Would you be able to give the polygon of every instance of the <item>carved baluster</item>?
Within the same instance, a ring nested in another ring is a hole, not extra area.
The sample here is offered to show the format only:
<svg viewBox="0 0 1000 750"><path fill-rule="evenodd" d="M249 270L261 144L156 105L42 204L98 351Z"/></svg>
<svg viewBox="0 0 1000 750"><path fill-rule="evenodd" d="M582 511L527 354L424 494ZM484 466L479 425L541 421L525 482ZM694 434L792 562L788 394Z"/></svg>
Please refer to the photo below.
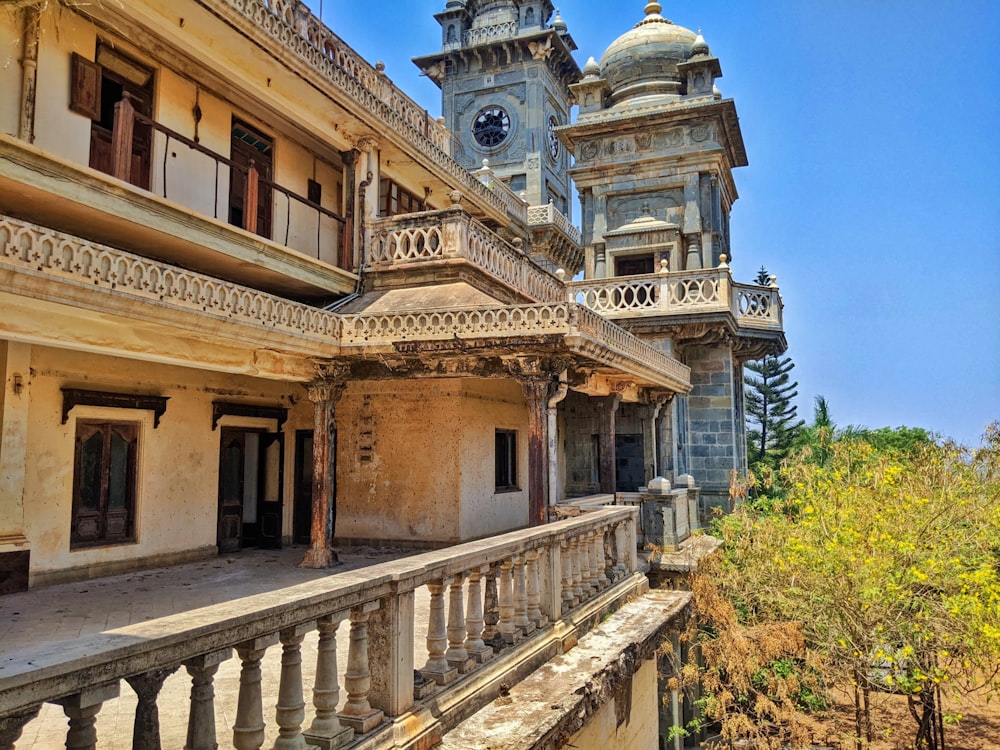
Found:
<svg viewBox="0 0 1000 750"><path fill-rule="evenodd" d="M595 532L590 532L587 536L587 542L586 547L589 564L591 586L595 594L603 590L601 569L598 564L597 549L599 535Z"/></svg>
<svg viewBox="0 0 1000 750"><path fill-rule="evenodd" d="M540 606L541 602L541 593L539 577L539 554L537 550L532 550L526 553L527 595L527 617L538 628L545 627L548 623L548 619L542 614Z"/></svg>
<svg viewBox="0 0 1000 750"><path fill-rule="evenodd" d="M620 581L624 576L624 567L622 563L621 547L622 543L621 523L615 523L611 530L611 540L612 562L610 570L611 577L614 582Z"/></svg>
<svg viewBox="0 0 1000 750"><path fill-rule="evenodd" d="M232 652L230 648L220 650L191 659L183 663L192 680L186 743L183 750L217 750L215 719L213 680L221 662L231 657Z"/></svg>
<svg viewBox="0 0 1000 750"><path fill-rule="evenodd" d="M340 690L338 673L336 635L340 623L350 616L345 612L320 618L317 624L319 635L317 650L317 663L313 694L315 717L310 727L303 735L309 743L324 750L335 750L351 742L354 736L353 729L343 726L337 717L336 709L340 699Z"/></svg>
<svg viewBox="0 0 1000 750"><path fill-rule="evenodd" d="M466 650L470 657L478 664L483 664L493 656L493 651L483 640L484 623L483 596L481 581L481 576L489 573L489 565L471 570L469 581L466 622L468 634L465 643Z"/></svg>
<svg viewBox="0 0 1000 750"><path fill-rule="evenodd" d="M573 587L572 558L571 548L568 540L564 539L560 541L561 552L562 588L561 595L562 599L563 611L567 612L577 604L577 600L575 599Z"/></svg>
<svg viewBox="0 0 1000 750"><path fill-rule="evenodd" d="M483 637L485 642L493 645L494 650L501 648L504 643L503 639L499 635L498 625L500 617L499 612L499 599L497 583L498 568L494 565L489 566L486 580L484 606L484 628Z"/></svg>
<svg viewBox="0 0 1000 750"><path fill-rule="evenodd" d="M70 720L65 745L68 750L95 750L97 741L96 717L105 701L119 697L119 684L113 683L86 689L78 693L57 701L63 708L65 714Z"/></svg>
<svg viewBox="0 0 1000 750"><path fill-rule="evenodd" d="M22 732L25 725L36 717L41 707L40 704L22 713L0 718L0 750L14 750L16 740L20 738Z"/></svg>
<svg viewBox="0 0 1000 750"><path fill-rule="evenodd" d="M604 528L600 534L599 541L598 554L605 587L610 586L613 579L611 568L611 561L608 556L608 529Z"/></svg>
<svg viewBox="0 0 1000 750"><path fill-rule="evenodd" d="M165 680L179 668L175 666L125 678L136 694L138 699L134 717L132 746L134 750L160 750L161 746L157 698Z"/></svg>
<svg viewBox="0 0 1000 750"><path fill-rule="evenodd" d="M288 628L280 632L280 639L282 646L281 668L277 702L275 716L279 731L279 735L273 746L273 750L301 750L304 746L301 726L305 718L305 704L302 685L302 668L301 645L307 632L312 629L312 622Z"/></svg>
<svg viewBox="0 0 1000 750"><path fill-rule="evenodd" d="M463 599L464 579L464 574L456 574L453 579L449 589L449 601L447 630L448 646L446 653L446 659L451 667L458 669L459 673L466 673L474 667L474 663L470 658L465 646L467 632Z"/></svg>
<svg viewBox="0 0 1000 750"><path fill-rule="evenodd" d="M371 682L368 642L368 624L371 612L379 608L379 602L375 601L354 608L351 612L351 625L347 668L344 681L348 696L348 700L339 716L341 722L360 734L369 732L380 724L384 715L382 710L372 708L368 698Z"/></svg>
<svg viewBox="0 0 1000 750"><path fill-rule="evenodd" d="M570 553L572 565L573 583L573 595L576 603L580 603L585 600L584 590L581 584L582 580L580 557L580 541L578 537L574 537L570 542Z"/></svg>
<svg viewBox="0 0 1000 750"><path fill-rule="evenodd" d="M515 610L512 574L513 564L510 560L504 560L500 568L499 595L499 610L500 618L498 624L498 631L507 644L514 644L517 640L514 620Z"/></svg>
<svg viewBox="0 0 1000 750"><path fill-rule="evenodd" d="M596 585L593 581L592 577L590 552L591 540L589 533L583 533L579 539L579 553L581 580L581 585L584 599L588 599L593 596L597 589Z"/></svg>
<svg viewBox="0 0 1000 750"><path fill-rule="evenodd" d="M432 679L440 685L446 685L453 681L457 675L457 671L449 666L446 656L446 650L448 642L444 598L444 583L441 579L427 584L430 595L427 641L428 659L424 667L420 669L421 675L427 679Z"/></svg>
<svg viewBox="0 0 1000 750"><path fill-rule="evenodd" d="M265 725L263 714L261 684L261 661L268 647L278 642L278 634L272 635L247 641L236 646L236 650L241 662L240 683L236 715L233 727L233 746L238 750L259 750L265 739Z"/></svg>
<svg viewBox="0 0 1000 750"><path fill-rule="evenodd" d="M536 626L529 619L527 615L528 608L525 561L524 556L516 554L513 558L514 566L514 625L523 635L528 635L534 632Z"/></svg>

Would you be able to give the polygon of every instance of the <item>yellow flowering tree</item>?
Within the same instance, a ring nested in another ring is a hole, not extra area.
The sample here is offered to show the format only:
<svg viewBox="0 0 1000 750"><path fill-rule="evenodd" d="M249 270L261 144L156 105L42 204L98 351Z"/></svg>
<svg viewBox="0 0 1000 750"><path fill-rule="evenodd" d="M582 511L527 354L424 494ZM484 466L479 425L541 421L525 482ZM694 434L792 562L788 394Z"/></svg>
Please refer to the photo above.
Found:
<svg viewBox="0 0 1000 750"><path fill-rule="evenodd" d="M827 678L854 685L857 747L865 746L883 728L872 726L871 690L889 690L907 695L916 726L913 745L920 750L943 750L945 725L961 717L942 712L942 691L997 690L1000 651L1000 425L990 425L980 449L968 450L952 444L927 443L912 451L878 450L862 439L840 440L830 445L823 464L809 460L808 450L783 468L787 494L763 513L747 508L721 523L726 558L715 574L718 585L739 611L743 627L760 627L768 623L799 622L809 651L822 659Z"/></svg>

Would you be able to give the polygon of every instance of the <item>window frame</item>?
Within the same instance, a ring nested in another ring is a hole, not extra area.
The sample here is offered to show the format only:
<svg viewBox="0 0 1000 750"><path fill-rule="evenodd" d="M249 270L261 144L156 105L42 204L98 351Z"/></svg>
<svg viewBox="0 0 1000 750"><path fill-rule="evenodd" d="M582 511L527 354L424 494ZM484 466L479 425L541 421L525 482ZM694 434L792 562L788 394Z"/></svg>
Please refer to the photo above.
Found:
<svg viewBox="0 0 1000 750"><path fill-rule="evenodd" d="M496 428L494 446L494 490L496 494L515 492L520 491L518 480L517 430Z"/></svg>
<svg viewBox="0 0 1000 750"><path fill-rule="evenodd" d="M138 421L94 418L76 419L74 435L74 451L70 549L75 550L137 543L138 449L142 423ZM96 512L85 508L83 503L84 457L83 444L96 435L102 435L99 494ZM124 440L127 451L124 468L123 487L125 492L124 506L117 515L111 507L111 496L113 458L112 453L112 438L115 433ZM97 536L87 536L80 533L81 524L89 518L97 524L98 532ZM119 516L124 528L122 533L109 535L109 519L114 519L115 515Z"/></svg>

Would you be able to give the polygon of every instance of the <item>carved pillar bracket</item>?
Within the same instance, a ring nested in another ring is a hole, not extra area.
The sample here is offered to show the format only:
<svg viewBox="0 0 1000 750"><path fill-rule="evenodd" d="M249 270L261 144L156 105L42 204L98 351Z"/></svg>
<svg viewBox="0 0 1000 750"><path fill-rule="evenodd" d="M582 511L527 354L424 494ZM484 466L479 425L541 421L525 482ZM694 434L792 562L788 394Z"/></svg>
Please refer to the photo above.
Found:
<svg viewBox="0 0 1000 750"><path fill-rule="evenodd" d="M319 378L306 386L308 395L314 406L313 461L312 513L311 524L311 545L300 566L306 568L324 568L340 563L332 546L336 516L335 499L336 447L334 437L336 427L335 408L346 387L347 366L338 366L324 371Z"/></svg>

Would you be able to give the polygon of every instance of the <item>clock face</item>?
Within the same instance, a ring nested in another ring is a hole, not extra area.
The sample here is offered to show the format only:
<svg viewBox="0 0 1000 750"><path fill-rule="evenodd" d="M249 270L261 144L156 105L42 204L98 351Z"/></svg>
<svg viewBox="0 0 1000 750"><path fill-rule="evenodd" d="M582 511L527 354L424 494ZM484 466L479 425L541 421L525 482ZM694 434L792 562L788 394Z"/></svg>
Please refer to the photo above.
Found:
<svg viewBox="0 0 1000 750"><path fill-rule="evenodd" d="M489 106L480 111L475 117L472 128L473 136L478 144L485 147L495 147L505 140L510 130L510 117L504 109L498 106Z"/></svg>
<svg viewBox="0 0 1000 750"><path fill-rule="evenodd" d="M549 154L553 160L558 158L560 150L560 143L555 131L558 124L554 117L550 117L548 121L548 126L547 131Z"/></svg>

